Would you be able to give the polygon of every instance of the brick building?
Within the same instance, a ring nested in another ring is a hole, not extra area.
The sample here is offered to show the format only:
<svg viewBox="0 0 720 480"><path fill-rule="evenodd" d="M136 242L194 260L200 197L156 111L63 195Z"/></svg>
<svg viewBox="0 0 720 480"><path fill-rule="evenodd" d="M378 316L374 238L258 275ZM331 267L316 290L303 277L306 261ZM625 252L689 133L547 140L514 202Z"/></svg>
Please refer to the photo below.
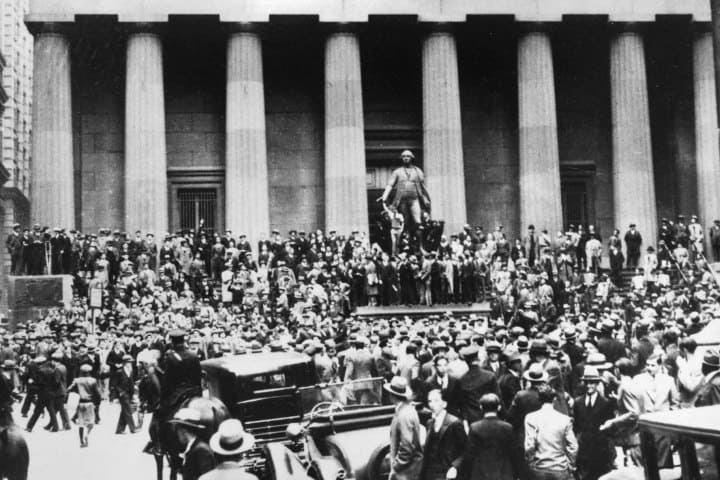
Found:
<svg viewBox="0 0 720 480"><path fill-rule="evenodd" d="M25 25L24 18L29 6L28 0L0 0L0 43L1 59L0 110L2 117L0 139L2 159L0 163L0 221L4 233L9 231L15 222L27 225L29 221L30 157L30 143L32 83L33 39ZM10 269L10 258L3 245L0 261L0 307L5 308L6 298L6 274Z"/></svg>
<svg viewBox="0 0 720 480"><path fill-rule="evenodd" d="M615 226L624 230L632 220L649 241L656 235L658 217L697 213L705 225L720 214L720 199L714 190L720 179L709 4L706 0L583 1L463 0L414 1L323 0L163 1L32 0L26 20L35 37L35 97L33 117L32 221L93 231L103 227L160 232L195 226L200 217L216 229L228 228L256 239L274 228L368 229L378 211L377 198L402 149L411 148L425 171L435 217L445 219L451 231L467 222L490 229L501 223L512 237L522 233L529 223L554 231L571 223L594 223L606 237Z"/></svg>

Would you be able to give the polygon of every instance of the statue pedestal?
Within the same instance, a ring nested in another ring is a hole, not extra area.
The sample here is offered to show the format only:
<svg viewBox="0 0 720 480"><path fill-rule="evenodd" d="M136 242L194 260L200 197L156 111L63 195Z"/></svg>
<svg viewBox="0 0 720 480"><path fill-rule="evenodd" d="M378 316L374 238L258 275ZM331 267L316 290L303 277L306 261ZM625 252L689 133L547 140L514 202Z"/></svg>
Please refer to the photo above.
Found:
<svg viewBox="0 0 720 480"><path fill-rule="evenodd" d="M35 320L45 311L50 308L70 308L72 301L72 275L47 275L43 276L8 276L8 327L12 331L18 323L29 323Z"/></svg>

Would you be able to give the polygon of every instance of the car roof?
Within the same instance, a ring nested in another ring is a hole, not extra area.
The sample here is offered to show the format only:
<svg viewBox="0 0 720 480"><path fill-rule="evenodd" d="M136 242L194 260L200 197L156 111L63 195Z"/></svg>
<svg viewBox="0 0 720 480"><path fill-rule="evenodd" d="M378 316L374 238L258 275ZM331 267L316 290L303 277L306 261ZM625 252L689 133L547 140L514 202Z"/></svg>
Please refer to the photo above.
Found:
<svg viewBox="0 0 720 480"><path fill-rule="evenodd" d="M720 405L710 406L650 413L641 415L638 421L640 427L658 433L680 434L699 442L712 442L720 440Z"/></svg>
<svg viewBox="0 0 720 480"><path fill-rule="evenodd" d="M281 371L288 367L312 363L312 359L307 355L297 352L292 351L290 352L273 352L225 356L208 360L202 361L202 368L207 371L226 371L238 377L250 377L263 374Z"/></svg>

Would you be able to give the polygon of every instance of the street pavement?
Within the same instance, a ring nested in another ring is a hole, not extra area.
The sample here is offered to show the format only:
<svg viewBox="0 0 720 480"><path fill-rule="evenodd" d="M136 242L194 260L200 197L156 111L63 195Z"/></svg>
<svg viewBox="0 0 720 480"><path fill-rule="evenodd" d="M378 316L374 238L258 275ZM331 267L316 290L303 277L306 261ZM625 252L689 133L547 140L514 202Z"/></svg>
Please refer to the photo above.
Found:
<svg viewBox="0 0 720 480"><path fill-rule="evenodd" d="M68 479L109 480L154 479L156 475L154 457L141 452L148 439L147 427L151 417L146 416L142 430L135 434L115 435L115 431L120 409L118 404L104 401L101 406L101 423L94 428L89 439L89 448L80 448L78 429L73 423L71 431L48 432L43 428L47 423L47 415L40 418L31 433L23 432L29 447L30 459L28 480L63 480ZM19 404L15 404L14 420L19 427L24 428L28 419L22 418L19 412ZM73 415L78 397L71 393L67 407L69 416ZM164 478L168 478L169 470L165 467Z"/></svg>

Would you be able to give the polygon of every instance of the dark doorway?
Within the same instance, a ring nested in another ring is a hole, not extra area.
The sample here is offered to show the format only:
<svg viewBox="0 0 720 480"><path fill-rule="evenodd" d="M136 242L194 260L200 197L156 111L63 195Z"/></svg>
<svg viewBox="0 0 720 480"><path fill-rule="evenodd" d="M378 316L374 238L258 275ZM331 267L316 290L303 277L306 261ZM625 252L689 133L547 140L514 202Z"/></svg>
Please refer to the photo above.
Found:
<svg viewBox="0 0 720 480"><path fill-rule="evenodd" d="M594 166L562 166L561 171L561 187L563 218L565 230L571 225L577 226L582 225L595 224L594 191L594 181L595 171Z"/></svg>
<svg viewBox="0 0 720 480"><path fill-rule="evenodd" d="M186 230L192 229L197 231L200 225L201 220L204 221L205 230L209 232L215 232L216 228L217 206L217 189L178 189L177 194L177 199L179 210L179 229Z"/></svg>

